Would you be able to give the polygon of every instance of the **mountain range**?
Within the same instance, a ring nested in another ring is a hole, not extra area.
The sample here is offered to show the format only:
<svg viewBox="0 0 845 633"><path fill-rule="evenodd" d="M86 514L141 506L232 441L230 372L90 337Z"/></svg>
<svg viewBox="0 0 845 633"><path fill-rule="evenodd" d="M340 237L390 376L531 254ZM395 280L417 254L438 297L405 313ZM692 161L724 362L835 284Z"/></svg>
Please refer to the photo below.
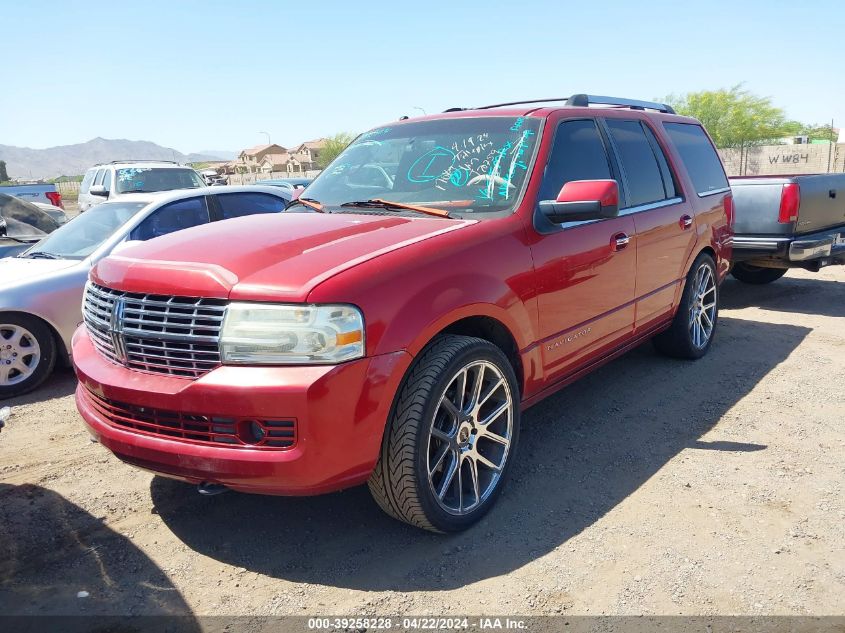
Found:
<svg viewBox="0 0 845 633"><path fill-rule="evenodd" d="M176 150L147 141L134 141L123 139L106 139L98 137L84 143L40 149L35 149L5 145L0 145L0 159L6 162L9 178L47 179L63 176L74 176L83 174L91 165L118 160L172 160L182 163L233 159L237 153L224 151L205 151L196 153L184 154Z"/></svg>

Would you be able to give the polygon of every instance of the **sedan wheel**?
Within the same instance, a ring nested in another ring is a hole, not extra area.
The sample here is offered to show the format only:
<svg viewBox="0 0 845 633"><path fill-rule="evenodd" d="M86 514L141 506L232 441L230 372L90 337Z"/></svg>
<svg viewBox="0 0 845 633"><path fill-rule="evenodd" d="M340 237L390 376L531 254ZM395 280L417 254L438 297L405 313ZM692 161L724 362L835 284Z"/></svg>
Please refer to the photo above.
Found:
<svg viewBox="0 0 845 633"><path fill-rule="evenodd" d="M35 336L28 330L22 326L10 324L0 324L0 386L9 386L16 385L30 378L38 367L41 357L41 349Z"/></svg>
<svg viewBox="0 0 845 633"><path fill-rule="evenodd" d="M53 369L56 357L56 343L52 333L45 323L34 317L17 314L0 314L0 399L17 396L35 388L43 382Z"/></svg>

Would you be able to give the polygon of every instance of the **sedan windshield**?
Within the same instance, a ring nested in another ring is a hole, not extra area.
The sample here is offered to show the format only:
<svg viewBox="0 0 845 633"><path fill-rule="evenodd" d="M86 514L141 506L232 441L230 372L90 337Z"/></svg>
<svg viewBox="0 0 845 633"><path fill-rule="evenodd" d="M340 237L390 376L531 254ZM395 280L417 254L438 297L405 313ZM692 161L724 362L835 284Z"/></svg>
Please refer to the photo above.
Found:
<svg viewBox="0 0 845 633"><path fill-rule="evenodd" d="M143 167L139 168L124 168L116 170L117 193L152 192L191 188L204 187L205 183L202 179L193 169L181 168Z"/></svg>
<svg viewBox="0 0 845 633"><path fill-rule="evenodd" d="M149 203L145 202L103 202L91 208L62 226L20 256L29 257L47 256L71 259L83 259L89 255L118 229Z"/></svg>
<svg viewBox="0 0 845 633"><path fill-rule="evenodd" d="M361 135L329 165L306 190L305 197L319 202L335 213L343 203L377 200L448 209L451 216L485 212L512 211L520 197L535 154L541 119L534 117L491 117L454 118L404 123L376 129ZM366 208L359 204L341 210L359 212ZM377 211L385 213L384 204Z"/></svg>

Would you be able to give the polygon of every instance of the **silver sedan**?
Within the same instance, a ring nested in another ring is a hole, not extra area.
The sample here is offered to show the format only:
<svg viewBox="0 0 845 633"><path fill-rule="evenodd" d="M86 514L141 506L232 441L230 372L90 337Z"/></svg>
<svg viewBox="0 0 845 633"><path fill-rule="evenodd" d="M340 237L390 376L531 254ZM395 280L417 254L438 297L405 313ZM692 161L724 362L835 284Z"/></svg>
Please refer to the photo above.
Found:
<svg viewBox="0 0 845 633"><path fill-rule="evenodd" d="M118 201L102 203L79 215L18 256L0 259L0 400L18 395L36 388L50 374L56 363L69 364L70 337L82 320L81 309L82 294L91 267L101 259L130 243L149 239L201 224L252 214L282 212L290 200L290 191L270 186L250 186L220 186L124 196Z"/></svg>

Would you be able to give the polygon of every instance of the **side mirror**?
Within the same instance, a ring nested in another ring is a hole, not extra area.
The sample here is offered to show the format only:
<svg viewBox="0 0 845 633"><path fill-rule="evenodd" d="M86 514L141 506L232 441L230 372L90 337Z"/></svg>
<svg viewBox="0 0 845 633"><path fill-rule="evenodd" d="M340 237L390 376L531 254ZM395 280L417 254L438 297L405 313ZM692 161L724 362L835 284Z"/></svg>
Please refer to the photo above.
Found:
<svg viewBox="0 0 845 633"><path fill-rule="evenodd" d="M1 218L0 219L0 236L6 236L7 234L7 224L5 219Z"/></svg>
<svg viewBox="0 0 845 633"><path fill-rule="evenodd" d="M554 201L548 200L539 202L539 209L552 223L559 224L566 222L607 219L618 216L619 207L618 183L614 180L584 180L567 182Z"/></svg>
<svg viewBox="0 0 845 633"><path fill-rule="evenodd" d="M109 195L109 191L105 189L104 185L95 185L90 187L89 192L92 195L107 197Z"/></svg>

